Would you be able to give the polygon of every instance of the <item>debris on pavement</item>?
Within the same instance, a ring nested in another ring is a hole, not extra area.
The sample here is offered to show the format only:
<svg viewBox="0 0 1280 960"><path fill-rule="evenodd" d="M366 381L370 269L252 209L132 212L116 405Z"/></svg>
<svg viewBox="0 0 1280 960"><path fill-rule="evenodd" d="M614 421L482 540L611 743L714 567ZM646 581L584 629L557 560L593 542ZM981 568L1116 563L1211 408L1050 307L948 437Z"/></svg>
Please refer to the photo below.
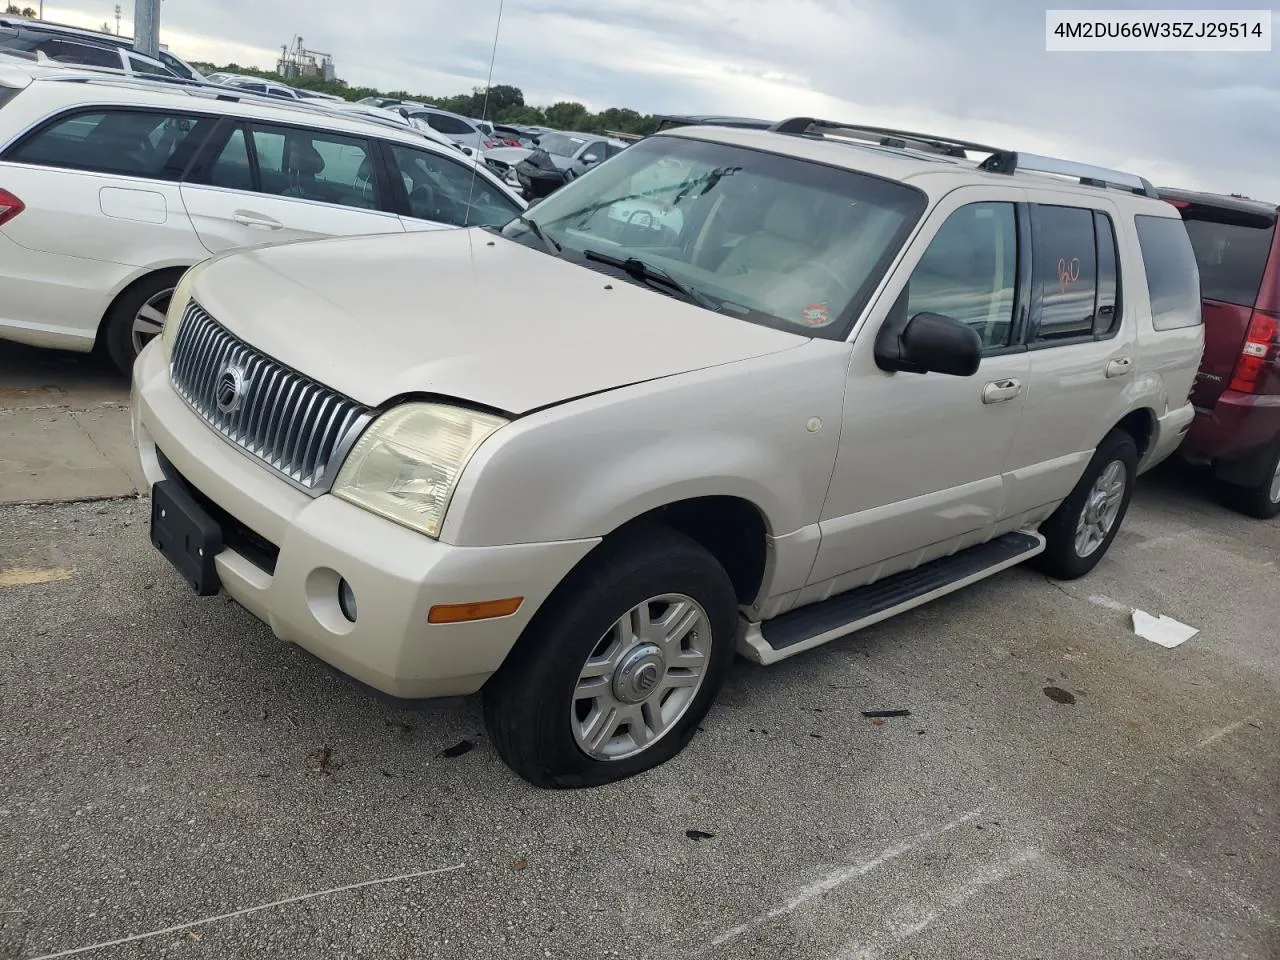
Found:
<svg viewBox="0 0 1280 960"><path fill-rule="evenodd" d="M456 744L441 751L436 755L439 757L452 759L463 755L469 752L475 748L475 743L468 739L463 739Z"/></svg>
<svg viewBox="0 0 1280 960"><path fill-rule="evenodd" d="M911 716L911 712L906 709L884 709L880 710L872 710L862 711L862 715L866 718L885 718L904 717Z"/></svg>
<svg viewBox="0 0 1280 960"><path fill-rule="evenodd" d="M308 756L308 765L315 772L327 775L331 772L332 752L331 748L327 745L311 752Z"/></svg>
<svg viewBox="0 0 1280 960"><path fill-rule="evenodd" d="M1167 648L1174 648L1198 634L1199 630L1162 614L1157 617L1135 608L1132 612L1133 628L1136 635Z"/></svg>
<svg viewBox="0 0 1280 960"><path fill-rule="evenodd" d="M711 839L715 837L715 833L694 829L685 830L685 834L688 839L695 841L699 841Z"/></svg>
<svg viewBox="0 0 1280 960"><path fill-rule="evenodd" d="M1060 704L1071 705L1075 704L1077 700L1076 696L1070 692L1057 686L1045 686L1043 690L1044 695L1053 701Z"/></svg>

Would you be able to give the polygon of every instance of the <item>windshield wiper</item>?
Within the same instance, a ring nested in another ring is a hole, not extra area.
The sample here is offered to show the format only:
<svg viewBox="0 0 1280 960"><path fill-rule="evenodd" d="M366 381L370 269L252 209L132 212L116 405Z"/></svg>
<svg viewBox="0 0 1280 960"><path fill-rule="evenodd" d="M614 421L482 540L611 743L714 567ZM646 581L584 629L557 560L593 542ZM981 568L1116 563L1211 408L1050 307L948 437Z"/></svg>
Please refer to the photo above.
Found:
<svg viewBox="0 0 1280 960"><path fill-rule="evenodd" d="M544 232L543 228L535 221L522 213L517 215L517 219L529 227L529 228L546 248L548 252L554 256L559 256L561 252L561 245Z"/></svg>
<svg viewBox="0 0 1280 960"><path fill-rule="evenodd" d="M652 286L663 287L698 305L714 312L721 312L721 306L713 300L700 292L688 286L661 268L655 267L636 257L620 258L596 251L587 249L582 251L583 258L611 266L621 270L634 279Z"/></svg>

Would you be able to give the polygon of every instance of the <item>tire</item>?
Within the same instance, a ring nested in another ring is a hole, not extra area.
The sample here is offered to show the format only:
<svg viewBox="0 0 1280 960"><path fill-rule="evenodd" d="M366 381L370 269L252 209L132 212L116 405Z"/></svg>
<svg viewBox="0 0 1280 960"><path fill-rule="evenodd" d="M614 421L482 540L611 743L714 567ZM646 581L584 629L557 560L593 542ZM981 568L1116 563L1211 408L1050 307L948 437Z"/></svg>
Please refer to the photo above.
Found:
<svg viewBox="0 0 1280 960"><path fill-rule="evenodd" d="M658 527L606 544L562 584L535 617L508 658L482 691L485 725L500 756L520 777L541 788L582 788L616 782L662 764L685 747L710 708L731 667L736 646L737 604L733 587L723 567L700 544L677 532ZM675 607L658 598L676 598L681 605L675 619L692 621L692 629L669 646L639 642L617 627L624 617L634 631L633 610L644 605L659 629ZM692 665L701 650L700 674L675 662L678 655ZM596 677L583 680L590 659ZM632 703L630 698L647 696L648 703ZM616 724L616 732L600 734Z"/></svg>
<svg viewBox="0 0 1280 960"><path fill-rule="evenodd" d="M1045 551L1031 562L1035 568L1057 579L1072 580L1088 574L1107 552L1122 523L1131 499L1137 472L1138 454L1136 443L1128 433L1115 429L1104 437L1075 488L1039 530L1047 542ZM1107 483L1103 477L1123 478L1123 489L1116 490L1114 483ZM1082 537L1082 526L1090 526L1090 535L1086 543ZM1104 496L1103 487L1109 487L1114 493L1112 497Z"/></svg>
<svg viewBox="0 0 1280 960"><path fill-rule="evenodd" d="M135 321L139 321L144 309L162 314L167 310L172 293L183 273L183 269L161 271L147 276L137 281L119 296L106 315L101 335L101 343L114 366L127 377L131 377L133 365L142 346L159 333L163 323L163 316L145 336L140 328L135 335Z"/></svg>
<svg viewBox="0 0 1280 960"><path fill-rule="evenodd" d="M1280 515L1280 442L1269 452L1263 473L1264 478L1256 486L1246 487L1223 483L1221 487L1222 498L1225 504L1240 513L1261 519L1270 519Z"/></svg>

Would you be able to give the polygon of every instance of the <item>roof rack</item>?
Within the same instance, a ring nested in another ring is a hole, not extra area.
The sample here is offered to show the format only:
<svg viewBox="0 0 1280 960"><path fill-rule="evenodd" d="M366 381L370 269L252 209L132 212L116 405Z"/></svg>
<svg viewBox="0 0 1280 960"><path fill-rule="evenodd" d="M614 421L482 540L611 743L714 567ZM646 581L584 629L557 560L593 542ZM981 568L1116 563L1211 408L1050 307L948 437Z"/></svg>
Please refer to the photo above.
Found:
<svg viewBox="0 0 1280 960"><path fill-rule="evenodd" d="M1143 177L1097 166L1004 149L979 143L934 135L859 124L828 121L809 117L795 117L777 123L770 129L783 134L820 137L829 134L848 139L862 140L887 147L924 150L958 158L967 158L970 152L988 154L977 166L987 172L1011 175L1019 170L1075 178L1082 185L1103 188L1117 188L1148 197L1159 197L1155 187Z"/></svg>

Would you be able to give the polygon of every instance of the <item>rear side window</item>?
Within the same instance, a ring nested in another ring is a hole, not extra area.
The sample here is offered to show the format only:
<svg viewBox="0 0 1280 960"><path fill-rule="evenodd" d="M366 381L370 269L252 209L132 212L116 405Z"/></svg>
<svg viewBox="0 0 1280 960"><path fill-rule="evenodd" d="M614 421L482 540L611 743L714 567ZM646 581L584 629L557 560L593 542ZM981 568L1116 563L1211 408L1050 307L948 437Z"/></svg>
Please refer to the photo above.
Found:
<svg viewBox="0 0 1280 960"><path fill-rule="evenodd" d="M252 125L252 138L262 192L286 197L310 200L366 209L377 209L379 204L368 141L321 131Z"/></svg>
<svg viewBox="0 0 1280 960"><path fill-rule="evenodd" d="M1201 297L1196 258L1183 220L1138 214L1135 223L1145 269L1154 328L1160 331L1202 324Z"/></svg>
<svg viewBox="0 0 1280 960"><path fill-rule="evenodd" d="M155 75L168 76L172 75L169 71L161 66L134 56L129 56L129 61L132 69L137 73L149 75Z"/></svg>
<svg viewBox="0 0 1280 960"><path fill-rule="evenodd" d="M1098 288L1098 262L1093 210L1080 208L1033 204L1031 210L1033 241L1033 294L1039 309L1032 314L1037 326L1033 341L1044 343L1093 335Z"/></svg>
<svg viewBox="0 0 1280 960"><path fill-rule="evenodd" d="M25 138L5 155L6 160L37 165L177 181L198 147L213 127L215 119L153 111L108 110L79 113L58 119Z"/></svg>
<svg viewBox="0 0 1280 960"><path fill-rule="evenodd" d="M119 51L105 49L89 45L52 39L40 42L36 49L51 59L59 62L118 69L122 67Z"/></svg>
<svg viewBox="0 0 1280 960"><path fill-rule="evenodd" d="M1184 213L1184 223L1199 267L1201 291L1203 298L1252 307L1257 299L1271 248L1274 226L1252 226L1218 222L1203 219L1189 218Z"/></svg>

